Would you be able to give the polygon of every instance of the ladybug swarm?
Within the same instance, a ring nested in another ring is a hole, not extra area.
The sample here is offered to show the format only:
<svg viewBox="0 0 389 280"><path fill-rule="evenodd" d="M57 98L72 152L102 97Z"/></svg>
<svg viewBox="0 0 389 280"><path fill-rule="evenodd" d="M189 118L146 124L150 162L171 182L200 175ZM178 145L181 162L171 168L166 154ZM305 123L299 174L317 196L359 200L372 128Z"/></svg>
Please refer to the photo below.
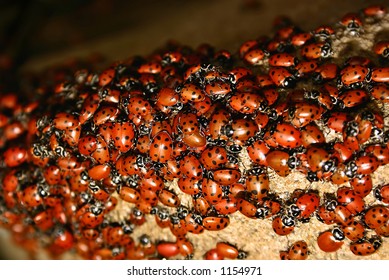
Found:
<svg viewBox="0 0 389 280"><path fill-rule="evenodd" d="M213 259L260 258L259 251L267 252L261 258L269 258L271 250L282 259L308 259L318 250L328 253L329 258L337 258L332 252L343 251L350 258L380 253L389 234L389 134L387 119L389 96L389 17L386 7L372 6L357 13L347 14L332 26L321 26L310 32L303 31L286 18L275 21L275 36L245 41L236 52L216 49L206 43L195 49L177 44L169 44L147 57L133 57L113 64L99 73L86 66L71 73L66 69L59 69L52 83L43 83L35 87L34 99L23 100L15 93L1 93L0 100L0 225L10 231L15 242L33 254L42 246L53 259L70 252L86 259L128 259L197 258ZM264 250L252 241L267 229L270 240ZM210 239L208 248L197 249L199 242L206 237ZM276 237L284 243L282 248L269 248ZM297 233L306 240L296 239Z"/></svg>

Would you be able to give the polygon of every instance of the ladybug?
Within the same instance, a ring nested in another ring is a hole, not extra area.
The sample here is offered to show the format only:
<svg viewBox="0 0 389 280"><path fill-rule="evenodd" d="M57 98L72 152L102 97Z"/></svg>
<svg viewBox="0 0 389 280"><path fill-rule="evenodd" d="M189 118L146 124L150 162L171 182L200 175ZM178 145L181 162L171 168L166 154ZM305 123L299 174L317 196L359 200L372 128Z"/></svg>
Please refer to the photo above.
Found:
<svg viewBox="0 0 389 280"><path fill-rule="evenodd" d="M342 69L340 73L341 77L340 78L342 83L347 86L352 86L353 84L360 83L364 82L369 72L368 68L366 66L360 65L349 65Z"/></svg>
<svg viewBox="0 0 389 280"><path fill-rule="evenodd" d="M389 86L385 84L375 84L370 87L369 92L373 98L385 103L389 103Z"/></svg>
<svg viewBox="0 0 389 280"><path fill-rule="evenodd" d="M323 133L321 129L314 123L310 123L305 126L301 129L301 137L302 145L306 148L310 147L312 145L318 144L317 145L326 143L325 142L325 138Z"/></svg>
<svg viewBox="0 0 389 280"><path fill-rule="evenodd" d="M369 228L374 229L378 228L386 224L389 219L389 210L387 207L380 205L375 205L366 210L366 212L364 216L364 220L366 224Z"/></svg>
<svg viewBox="0 0 389 280"><path fill-rule="evenodd" d="M365 229L361 222L356 221L354 221L349 225L340 227L346 237L350 240L353 241L357 241L361 239L365 236Z"/></svg>
<svg viewBox="0 0 389 280"><path fill-rule="evenodd" d="M295 76L298 78L301 78L309 74L314 72L317 68L318 67L318 63L317 62L313 60L307 60L309 61L302 60L304 61L300 61L295 67L296 72Z"/></svg>
<svg viewBox="0 0 389 280"><path fill-rule="evenodd" d="M202 192L205 199L212 205L218 202L222 199L223 193L222 187L216 182L210 179L206 178L204 178L202 182Z"/></svg>
<svg viewBox="0 0 389 280"><path fill-rule="evenodd" d="M197 102L203 101L206 95L204 91L198 86L194 84L190 83L189 84L185 84L181 89L180 94L180 99L183 103L194 102L194 103Z"/></svg>
<svg viewBox="0 0 389 280"><path fill-rule="evenodd" d="M363 198L364 197L366 197L371 191L373 187L372 178L371 180L371 175L367 174L369 175L359 175L349 180L350 185L355 193L357 195Z"/></svg>
<svg viewBox="0 0 389 280"><path fill-rule="evenodd" d="M185 217L186 227L189 233L190 232L195 234L199 234L203 232L204 232L204 228L202 225L202 219L201 215L194 213L190 213Z"/></svg>
<svg viewBox="0 0 389 280"><path fill-rule="evenodd" d="M331 46L327 41L326 43L322 42L314 42L316 43L305 44L301 49L301 55L305 58L309 60L313 60L321 58L327 58L331 56L332 56L332 51Z"/></svg>
<svg viewBox="0 0 389 280"><path fill-rule="evenodd" d="M367 155L363 156L363 155L355 159L355 164L357 168L356 170L356 174L360 174L367 175L373 173L379 166L380 165L379 162L375 156L371 155Z"/></svg>
<svg viewBox="0 0 389 280"><path fill-rule="evenodd" d="M261 49L257 47L249 50L245 53L242 59L243 61L252 66L261 65L267 53Z"/></svg>
<svg viewBox="0 0 389 280"><path fill-rule="evenodd" d="M271 67L269 70L269 76L276 86L287 87L285 88L294 87L295 83L295 78L288 70L283 67Z"/></svg>
<svg viewBox="0 0 389 280"><path fill-rule="evenodd" d="M220 254L216 248L215 248L208 250L204 255L204 259L207 260L223 260L224 258Z"/></svg>
<svg viewBox="0 0 389 280"><path fill-rule="evenodd" d="M110 175L111 171L111 169L110 165L106 164L102 164L100 165L96 165L90 169L88 171L88 175L91 179L96 180L101 180L106 178Z"/></svg>
<svg viewBox="0 0 389 280"><path fill-rule="evenodd" d="M313 78L316 83L323 83L324 81L331 80L337 77L338 72L338 68L337 64L333 63L325 63L316 68L314 72L315 72Z"/></svg>
<svg viewBox="0 0 389 280"><path fill-rule="evenodd" d="M241 173L239 170L233 169L221 169L213 171L213 180L218 183L222 185L231 185L237 182L241 177Z"/></svg>
<svg viewBox="0 0 389 280"><path fill-rule="evenodd" d="M16 147L11 147L7 149L3 152L3 158L4 162L7 167L16 167L22 164L28 160L28 154L26 149L22 147L14 146Z"/></svg>
<svg viewBox="0 0 389 280"><path fill-rule="evenodd" d="M43 175L46 181L49 185L55 185L60 183L62 179L62 175L59 167L55 165L50 165L45 168L44 171Z"/></svg>
<svg viewBox="0 0 389 280"><path fill-rule="evenodd" d="M249 51L257 47L258 46L258 42L255 40L249 40L245 42L239 47L239 51L238 52L240 57L243 58L246 54Z"/></svg>
<svg viewBox="0 0 389 280"><path fill-rule="evenodd" d="M300 47L307 43L312 37L312 34L308 32L304 33L298 33L293 35L290 40L292 45L296 47Z"/></svg>
<svg viewBox="0 0 389 280"><path fill-rule="evenodd" d="M308 250L308 246L306 242L302 240L301 240L293 243L290 247L288 251L288 259L291 260L304 260L308 258L309 251Z"/></svg>
<svg viewBox="0 0 389 280"><path fill-rule="evenodd" d="M371 80L378 83L385 83L389 82L389 67L376 67L372 69L371 74Z"/></svg>
<svg viewBox="0 0 389 280"><path fill-rule="evenodd" d="M87 156L91 155L96 149L97 147L97 140L95 136L93 135L85 135L79 139L78 146L78 150L80 154Z"/></svg>
<svg viewBox="0 0 389 280"><path fill-rule="evenodd" d="M227 215L235 213L237 210L238 212L238 204L237 206L238 200L232 195L231 195L227 197L223 197L217 202L213 205L214 209L216 210L218 214L223 215Z"/></svg>
<svg viewBox="0 0 389 280"><path fill-rule="evenodd" d="M344 243L344 238L345 238L343 233L339 228L335 228L331 230L330 230L320 233L317 239L317 243L320 249L325 252L334 252L340 249Z"/></svg>
<svg viewBox="0 0 389 280"><path fill-rule="evenodd" d="M363 14L367 17L375 17L380 18L384 16L387 12L387 8L383 6L379 5L372 5L367 7L362 10Z"/></svg>
<svg viewBox="0 0 389 280"><path fill-rule="evenodd" d="M211 170L221 168L228 162L227 153L226 149L224 147L218 146L208 146L202 153L200 157L200 161L205 168L209 170Z"/></svg>
<svg viewBox="0 0 389 280"><path fill-rule="evenodd" d="M275 67L291 67L295 66L298 62L298 61L294 55L287 53L277 53L270 56L268 62L269 60L269 65Z"/></svg>
<svg viewBox="0 0 389 280"><path fill-rule="evenodd" d="M149 155L152 161L163 163L165 163L169 160L170 160L172 156L173 144L171 136L165 131L161 131L155 136L151 142L149 151Z"/></svg>
<svg viewBox="0 0 389 280"><path fill-rule="evenodd" d="M329 171L329 169L332 169L327 165L331 165L330 160L330 156L329 152L325 149L317 147L312 146L307 149L306 153L307 159L308 164L311 171L316 172L321 170L325 171Z"/></svg>
<svg viewBox="0 0 389 280"><path fill-rule="evenodd" d="M133 141L135 137L135 133L133 125L129 122L117 122L113 125L112 130L112 134L113 144L120 152L124 153L130 150L133 145Z"/></svg>
<svg viewBox="0 0 389 280"><path fill-rule="evenodd" d="M273 219L272 223L272 227L275 233L282 236L290 234L292 232L293 232L295 225L295 221L293 217L285 215L281 216L278 216Z"/></svg>
<svg viewBox="0 0 389 280"><path fill-rule="evenodd" d="M281 147L292 149L290 148L295 148L299 146L301 146L302 142L301 137L301 132L292 125L288 123L278 123L275 128L273 135L274 138L278 145L283 146Z"/></svg>
<svg viewBox="0 0 389 280"><path fill-rule="evenodd" d="M254 120L241 118L242 119L234 119L230 124L223 127L221 133L232 139L235 143L239 145L244 143L252 137L256 135L259 130L258 126L255 122Z"/></svg>
<svg viewBox="0 0 389 280"><path fill-rule="evenodd" d="M178 207L181 203L180 199L179 198L174 192L167 189L163 189L158 192L158 198L161 203L166 206L171 207Z"/></svg>
<svg viewBox="0 0 389 280"><path fill-rule="evenodd" d="M329 37L335 33L334 29L331 27L326 25L322 25L322 26L317 27L313 32L315 36L317 36L325 38Z"/></svg>
<svg viewBox="0 0 389 280"><path fill-rule="evenodd" d="M240 212L241 213L247 217L250 218L254 218L256 214L257 210L256 206L254 204L247 200L243 198L239 197L238 199L237 197L237 207Z"/></svg>
<svg viewBox="0 0 389 280"><path fill-rule="evenodd" d="M342 205L337 205L334 210L335 216L335 221L339 224L344 226L348 226L349 225L354 221L354 218L352 212L346 207Z"/></svg>
<svg viewBox="0 0 389 280"><path fill-rule="evenodd" d="M185 176L189 178L193 178L202 179L203 169L201 162L194 154L191 153L186 155L179 161L180 169L181 173Z"/></svg>
<svg viewBox="0 0 389 280"><path fill-rule="evenodd" d="M379 41L374 45L373 49L376 54L381 56L385 58L388 58L389 56L389 41Z"/></svg>
<svg viewBox="0 0 389 280"><path fill-rule="evenodd" d="M267 197L268 193L270 189L269 176L265 173L261 173L263 174L251 174L246 176L246 181L245 186L246 184L246 189L252 196L254 198L258 201L260 201Z"/></svg>
<svg viewBox="0 0 389 280"><path fill-rule="evenodd" d="M297 199L295 203L299 210L299 216L301 219L305 219L310 217L319 207L320 199L318 195L312 192L309 192L304 194Z"/></svg>
<svg viewBox="0 0 389 280"><path fill-rule="evenodd" d="M348 29L346 30L348 30L354 33L356 32L363 27L363 24L361 19L357 14L353 13L348 13L341 18L340 23L342 25Z"/></svg>
<svg viewBox="0 0 389 280"><path fill-rule="evenodd" d="M247 146L247 151L250 158L254 163L261 165L267 166L266 160L266 156L270 149L266 144L265 142L261 140L258 140Z"/></svg>
<svg viewBox="0 0 389 280"><path fill-rule="evenodd" d="M163 257L166 258L168 258L176 256L180 253L179 248L176 242L168 242L164 241L166 242L161 242L157 244L156 249L158 254Z"/></svg>
<svg viewBox="0 0 389 280"><path fill-rule="evenodd" d="M200 196L192 199L194 209L199 213L204 216L208 213L211 208L211 206L208 202L204 197ZM212 222L213 221L209 222L212 223Z"/></svg>
<svg viewBox="0 0 389 280"><path fill-rule="evenodd" d="M272 168L277 174L283 177L287 176L290 172L290 169L288 165L289 155L287 152L281 151L279 150L275 150L270 152L266 155L266 161L268 166Z"/></svg>
<svg viewBox="0 0 389 280"><path fill-rule="evenodd" d="M387 185L380 186L375 188L374 190L374 194L375 198L381 201L386 204L389 204L389 184L385 184Z"/></svg>
<svg viewBox="0 0 389 280"><path fill-rule="evenodd" d="M364 210L365 206L365 204L363 198L356 193L353 189L346 187L342 187L338 189L336 194L338 203L343 205L350 211L352 215L355 215L360 213Z"/></svg>
<svg viewBox="0 0 389 280"><path fill-rule="evenodd" d="M356 89L354 90L350 90L343 93L339 98L342 103L341 104L342 107L351 108L360 105L365 102L369 99L369 94L364 90L360 89Z"/></svg>
<svg viewBox="0 0 389 280"><path fill-rule="evenodd" d="M178 238L177 242L176 242L179 249L180 254L186 259L190 259L193 257L194 247L192 242L185 238Z"/></svg>
<svg viewBox="0 0 389 280"><path fill-rule="evenodd" d="M79 120L74 115L67 113L57 113L53 120L53 126L58 129L60 130L71 129L76 127L80 125Z"/></svg>
<svg viewBox="0 0 389 280"><path fill-rule="evenodd" d="M370 255L374 253L381 247L382 243L382 242L381 238L377 236L374 236L368 239L361 239L357 241L350 244L350 249L352 253L358 256L366 256Z"/></svg>
<svg viewBox="0 0 389 280"><path fill-rule="evenodd" d="M222 230L228 226L230 222L230 220L228 216L219 216L213 217L215 216L208 216L204 218L203 219L202 224L203 222L203 226L206 230L213 231L217 231Z"/></svg>
<svg viewBox="0 0 389 280"><path fill-rule="evenodd" d="M251 114L255 112L260 109L264 101L264 98L260 95L256 93L246 92L238 92L234 94L229 98L229 103L228 103L230 107L238 112L245 114Z"/></svg>
<svg viewBox="0 0 389 280"><path fill-rule="evenodd" d="M232 259L236 259L237 258L239 254L239 250L234 246L226 242L218 242L216 245L216 249L219 255L220 255L224 258Z"/></svg>

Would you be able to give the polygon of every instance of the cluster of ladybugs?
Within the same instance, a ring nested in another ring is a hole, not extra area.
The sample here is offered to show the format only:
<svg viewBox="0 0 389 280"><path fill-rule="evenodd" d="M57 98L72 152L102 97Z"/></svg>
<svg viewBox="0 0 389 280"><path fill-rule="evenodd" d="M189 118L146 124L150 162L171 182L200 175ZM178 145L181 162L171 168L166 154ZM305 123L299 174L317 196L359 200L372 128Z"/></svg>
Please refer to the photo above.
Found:
<svg viewBox="0 0 389 280"><path fill-rule="evenodd" d="M224 50L216 51L211 45L202 45L197 49L171 44L148 57L136 57L112 65L100 73L85 69L79 70L62 82L39 87L36 99L30 102L19 101L16 94L2 94L0 98L0 124L1 172L0 221L2 226L11 230L16 241L30 250L43 245L54 257L72 249L85 259L130 259L183 257L190 258L196 248L187 235L222 230L228 226L233 213L238 212L251 219L271 219L274 231L280 235L289 235L300 222L308 222L315 215L318 220L336 227L320 234L317 239L319 247L326 252L336 252L349 238L351 251L357 255L373 254L389 234L389 185L379 186L373 189L377 201L373 206L366 205L364 199L373 190L371 175L378 167L389 163L389 135L384 126L384 118L379 107L389 103L389 41L376 41L370 57L355 56L345 57L344 64L334 63L332 45L341 36L357 37L364 33L364 24L377 25L388 18L386 7L372 6L359 13L345 15L336 28L322 26L311 32L303 32L287 20L278 21L275 37L248 41L242 44L236 55ZM294 171L302 172L309 181L327 181L337 185L349 183L350 187L339 187L334 195L313 190L295 190L292 194L278 193L270 188L269 169L283 177ZM151 218L160 228L169 228L177 241L152 240L146 233L139 238L133 238L132 232ZM247 254L229 243L221 242L203 256L207 259L244 258ZM300 240L280 255L282 259L305 259L308 254L307 244ZM115 219L113 214L119 202L131 206L123 219ZM333 141L327 140L329 131L336 136Z"/></svg>

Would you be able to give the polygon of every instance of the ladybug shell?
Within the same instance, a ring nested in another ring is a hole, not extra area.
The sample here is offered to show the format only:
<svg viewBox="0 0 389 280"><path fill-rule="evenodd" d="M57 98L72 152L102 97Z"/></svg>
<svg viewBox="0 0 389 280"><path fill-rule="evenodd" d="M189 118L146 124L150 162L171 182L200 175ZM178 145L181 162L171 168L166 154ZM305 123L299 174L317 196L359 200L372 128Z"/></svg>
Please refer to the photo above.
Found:
<svg viewBox="0 0 389 280"><path fill-rule="evenodd" d="M319 207L320 199L317 194L311 193L306 193L299 197L296 202L297 207L300 209L301 213L300 212L301 218L309 218Z"/></svg>
<svg viewBox="0 0 389 280"><path fill-rule="evenodd" d="M232 245L225 242L218 242L216 246L216 249L219 254L224 258L235 259L238 257L239 252L237 248Z"/></svg>
<svg viewBox="0 0 389 280"><path fill-rule="evenodd" d="M317 243L320 249L325 252L334 252L341 248L344 243L345 242L336 240L331 231L325 231L320 234L317 239Z"/></svg>
<svg viewBox="0 0 389 280"><path fill-rule="evenodd" d="M301 132L292 125L287 123L279 123L276 127L275 131L273 134L273 136L278 145L279 145L285 148L295 148L301 145L302 144L301 137Z"/></svg>
<svg viewBox="0 0 389 280"><path fill-rule="evenodd" d="M160 255L163 257L168 258L173 257L179 254L180 252L177 243L173 242L160 242L156 247L156 249L159 255Z"/></svg>
<svg viewBox="0 0 389 280"><path fill-rule="evenodd" d="M389 218L389 208L381 205L377 205L369 208L366 212L364 218L364 220L368 227L373 229L378 228L384 225L388 222Z"/></svg>
<svg viewBox="0 0 389 280"><path fill-rule="evenodd" d="M213 231L217 231L221 230L225 228L229 225L230 221L228 217L216 217L208 216L203 219L203 226L206 230Z"/></svg>
<svg viewBox="0 0 389 280"><path fill-rule="evenodd" d="M171 136L166 132L165 131L161 131L154 137L150 145L149 155L152 161L163 163L165 163L171 159L172 155L172 153L173 145Z"/></svg>
<svg viewBox="0 0 389 280"><path fill-rule="evenodd" d="M220 254L216 248L214 248L210 250L205 253L204 258L206 260L222 260L224 259L222 255Z"/></svg>
<svg viewBox="0 0 389 280"><path fill-rule="evenodd" d="M288 252L288 256L290 260L303 260L307 259L308 255L308 246L306 242L304 241L298 241L294 243L293 243Z"/></svg>

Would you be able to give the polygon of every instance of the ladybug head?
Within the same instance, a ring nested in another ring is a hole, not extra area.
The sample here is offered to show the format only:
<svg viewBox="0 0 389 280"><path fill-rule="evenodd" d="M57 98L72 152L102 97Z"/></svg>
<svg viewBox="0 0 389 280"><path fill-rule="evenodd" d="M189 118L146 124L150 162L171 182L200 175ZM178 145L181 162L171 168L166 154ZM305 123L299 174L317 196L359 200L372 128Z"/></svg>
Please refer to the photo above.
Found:
<svg viewBox="0 0 389 280"><path fill-rule="evenodd" d="M335 239L339 241L341 241L345 239L345 237L343 231L339 228L335 227L337 228L332 229L332 233Z"/></svg>

